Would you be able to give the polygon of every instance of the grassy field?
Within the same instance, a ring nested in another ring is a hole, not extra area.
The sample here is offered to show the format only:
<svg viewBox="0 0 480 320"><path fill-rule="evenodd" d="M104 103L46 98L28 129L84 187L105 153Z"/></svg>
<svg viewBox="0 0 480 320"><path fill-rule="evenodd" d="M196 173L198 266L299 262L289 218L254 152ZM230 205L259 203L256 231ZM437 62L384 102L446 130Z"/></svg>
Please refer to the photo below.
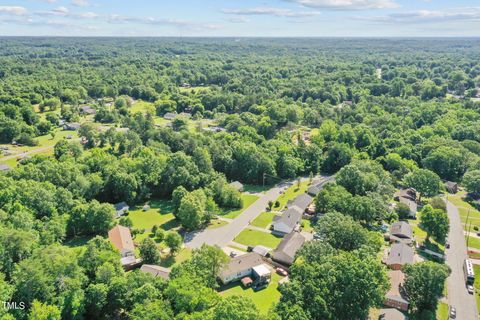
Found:
<svg viewBox="0 0 480 320"><path fill-rule="evenodd" d="M282 238L274 235L273 234L260 231L257 230L245 229L233 240L236 242L248 246L262 245L266 247L273 248L277 247L280 242L281 242Z"/></svg>
<svg viewBox="0 0 480 320"><path fill-rule="evenodd" d="M161 260L160 265L167 268L170 268L183 262L187 260L192 256L192 252L191 250L187 248L183 248L176 256L172 256L168 254L167 255L163 255Z"/></svg>
<svg viewBox="0 0 480 320"><path fill-rule="evenodd" d="M438 302L436 313L436 319L439 320L447 320L449 319L448 308L448 304L440 302L439 304Z"/></svg>
<svg viewBox="0 0 480 320"><path fill-rule="evenodd" d="M427 236L427 233L422 229L419 226L421 214L419 211L417 214L417 220L413 219L408 221L409 223L412 227L414 234L415 239L418 244L423 245L428 249L438 253L443 254L445 250L444 244L439 243L432 239L429 239L429 243L426 243L425 240Z"/></svg>
<svg viewBox="0 0 480 320"><path fill-rule="evenodd" d="M152 103L140 100L137 100L132 106L130 109L130 112L133 113L140 113L138 112L145 113L152 113L154 116L156 112L154 104Z"/></svg>
<svg viewBox="0 0 480 320"><path fill-rule="evenodd" d="M241 199L242 197L243 204L242 209L228 210L222 213L221 215L226 218L233 219L237 217L239 215L252 204L257 200L259 199L259 197L254 195L246 194L242 194Z"/></svg>
<svg viewBox="0 0 480 320"><path fill-rule="evenodd" d="M273 219L276 215L274 213L270 212L266 212L262 213L255 219L251 222L251 225L262 228L266 228L272 223Z"/></svg>
<svg viewBox="0 0 480 320"><path fill-rule="evenodd" d="M282 279L282 277L276 274L272 274L272 280L269 286L262 290L254 292L252 288L245 289L237 282L230 285L223 289L220 293L221 296L226 297L234 295L237 295L245 297L249 297L255 304L259 310L261 314L266 314L273 304L277 303L281 296L278 290L278 281Z"/></svg>
<svg viewBox="0 0 480 320"><path fill-rule="evenodd" d="M217 219L213 219L207 227L207 229L214 229L219 228L228 224L228 222L221 220Z"/></svg>
<svg viewBox="0 0 480 320"><path fill-rule="evenodd" d="M480 276L476 276L475 279L474 285L475 289L475 295L477 307L478 310L480 310ZM480 275L480 265L474 265L474 271L475 275Z"/></svg>
<svg viewBox="0 0 480 320"><path fill-rule="evenodd" d="M466 198L466 192L462 191L454 195L448 195L448 200L454 204L458 208L461 219L465 230L469 227L465 225L465 223L468 215L469 217L469 224L472 223L472 231L473 233L476 226L480 231L480 212L473 206L468 202L469 198ZM470 209L470 215L468 213Z"/></svg>
<svg viewBox="0 0 480 320"><path fill-rule="evenodd" d="M292 200L298 196L299 195L303 193L308 189L309 184L308 180L300 183L300 189L298 186L296 182L285 191L277 200L280 204L280 206L276 207L274 207L274 210L281 211L286 205L288 201Z"/></svg>

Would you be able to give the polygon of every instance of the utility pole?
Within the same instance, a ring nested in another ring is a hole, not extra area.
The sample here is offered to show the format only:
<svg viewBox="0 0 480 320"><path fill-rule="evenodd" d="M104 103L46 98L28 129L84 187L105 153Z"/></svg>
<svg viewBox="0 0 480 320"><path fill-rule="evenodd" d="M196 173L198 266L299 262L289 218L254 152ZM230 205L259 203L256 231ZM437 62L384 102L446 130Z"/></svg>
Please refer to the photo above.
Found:
<svg viewBox="0 0 480 320"><path fill-rule="evenodd" d="M468 228L467 241L466 240L467 251L468 253L468 247L470 234L471 226L471 221L470 224Z"/></svg>

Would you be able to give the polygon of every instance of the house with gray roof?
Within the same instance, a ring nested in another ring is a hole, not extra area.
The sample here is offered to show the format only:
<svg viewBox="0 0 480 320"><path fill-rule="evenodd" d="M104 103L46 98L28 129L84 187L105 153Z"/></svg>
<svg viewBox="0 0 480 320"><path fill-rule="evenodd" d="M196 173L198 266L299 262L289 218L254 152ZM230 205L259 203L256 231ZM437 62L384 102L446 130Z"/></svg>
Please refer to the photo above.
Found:
<svg viewBox="0 0 480 320"><path fill-rule="evenodd" d="M408 189L404 189L397 191L394 195L394 200L404 204L408 206L410 210L409 217L412 218L416 218L416 215L418 207L416 201L416 192L415 190L411 188L406 188Z"/></svg>
<svg viewBox="0 0 480 320"><path fill-rule="evenodd" d="M66 123L64 126L64 130L74 131L78 130L81 126L81 124L79 123Z"/></svg>
<svg viewBox="0 0 480 320"><path fill-rule="evenodd" d="M119 202L121 203L114 204L114 205L116 212L116 216L117 218L122 216L128 212L129 210L129 206L125 203L127 202Z"/></svg>
<svg viewBox="0 0 480 320"><path fill-rule="evenodd" d="M167 120L173 120L177 115L176 113L168 112L164 114L163 118Z"/></svg>
<svg viewBox="0 0 480 320"><path fill-rule="evenodd" d="M281 216L274 217L272 225L273 227L273 233L281 235L289 234L291 232L299 230L301 220L304 213L298 209L294 207L287 210L283 212Z"/></svg>
<svg viewBox="0 0 480 320"><path fill-rule="evenodd" d="M390 283L390 289L385 296L384 305L404 311L408 311L409 305L405 292L403 285L405 278L404 273L400 270L393 270L388 272Z"/></svg>
<svg viewBox="0 0 480 320"><path fill-rule="evenodd" d="M394 223L393 223L390 228L390 234L395 237L404 239L408 239L412 240L413 238L413 232L412 228L407 221L399 221Z"/></svg>
<svg viewBox="0 0 480 320"><path fill-rule="evenodd" d="M385 262L388 267L393 270L399 270L406 264L412 264L414 261L414 251L412 247L404 243L394 243L391 247Z"/></svg>
<svg viewBox="0 0 480 320"><path fill-rule="evenodd" d="M252 274L253 268L261 265L265 263L262 256L254 252L250 252L242 255L237 256L231 259L229 263L220 271L219 277L223 284L227 284L231 282L237 281Z"/></svg>
<svg viewBox="0 0 480 320"><path fill-rule="evenodd" d="M154 276L155 277L159 277L165 280L168 280L171 270L157 265L154 265L144 264L140 269L141 272L148 273Z"/></svg>
<svg viewBox="0 0 480 320"><path fill-rule="evenodd" d="M297 208L303 213L313 201L313 197L306 193L303 193L295 198L294 200L288 202L287 205L288 208Z"/></svg>
<svg viewBox="0 0 480 320"><path fill-rule="evenodd" d="M95 115L97 112L98 111L90 106L82 106L81 108L80 106L80 111L82 114L89 115Z"/></svg>
<svg viewBox="0 0 480 320"><path fill-rule="evenodd" d="M273 251L272 260L285 266L288 267L294 262L296 253L304 244L306 240L299 232L292 232L285 236L275 250Z"/></svg>

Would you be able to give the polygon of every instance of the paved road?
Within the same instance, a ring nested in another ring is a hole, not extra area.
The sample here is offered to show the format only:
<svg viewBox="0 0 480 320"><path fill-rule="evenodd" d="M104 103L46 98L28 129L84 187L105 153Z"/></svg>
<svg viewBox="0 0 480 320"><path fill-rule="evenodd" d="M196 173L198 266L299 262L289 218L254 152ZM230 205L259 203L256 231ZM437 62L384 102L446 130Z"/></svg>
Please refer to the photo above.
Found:
<svg viewBox="0 0 480 320"><path fill-rule="evenodd" d="M263 212L264 213L269 201L275 201L280 196L281 192L296 182L296 180L294 181L282 183L267 191L266 193L260 194L260 198L246 209L243 213L231 221L228 225L214 229L207 229L195 232L189 233L185 235L185 246L191 248L199 248L202 244L215 245L221 247L225 247L244 229L257 217ZM315 182L331 180L331 177L321 177L321 179Z"/></svg>
<svg viewBox="0 0 480 320"><path fill-rule="evenodd" d="M283 183L269 190L265 193L260 195L260 198L252 204L230 223L227 225L219 228L202 230L197 232L187 234L185 237L185 245L190 248L199 248L202 244L215 245L222 247L227 246L241 231L249 225L250 221L254 220L260 214L265 211L269 201L275 201L280 195L282 190L284 190L287 184Z"/></svg>
<svg viewBox="0 0 480 320"><path fill-rule="evenodd" d="M450 221L450 231L448 237L451 248L446 250L446 262L452 270L451 276L447 279L448 293L448 303L457 309L457 319L466 320L478 320L478 314L475 297L476 296L468 294L465 284L463 269L463 265L464 261L467 257L467 250L465 240L463 227L460 218L458 210L453 204L447 201L447 210Z"/></svg>

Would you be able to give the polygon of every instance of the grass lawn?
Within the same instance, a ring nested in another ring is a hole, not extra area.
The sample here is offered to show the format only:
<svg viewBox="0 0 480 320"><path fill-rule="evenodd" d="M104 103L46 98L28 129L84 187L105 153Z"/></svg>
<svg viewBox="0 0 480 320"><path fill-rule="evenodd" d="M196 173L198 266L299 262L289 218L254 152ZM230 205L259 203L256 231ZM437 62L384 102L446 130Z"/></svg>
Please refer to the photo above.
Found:
<svg viewBox="0 0 480 320"><path fill-rule="evenodd" d="M474 236L470 236L468 240L468 247L475 248L480 250L480 239ZM467 241L467 237L465 237L466 242Z"/></svg>
<svg viewBox="0 0 480 320"><path fill-rule="evenodd" d="M302 222L302 231L309 232L310 234L314 230L312 225L312 221L307 219L302 219L301 224Z"/></svg>
<svg viewBox="0 0 480 320"><path fill-rule="evenodd" d="M145 113L151 113L155 115L155 111L156 112L154 104L152 103L140 100L137 100L132 106L130 109L130 112L133 113L140 113L138 112Z"/></svg>
<svg viewBox="0 0 480 320"><path fill-rule="evenodd" d="M280 242L281 242L282 238L274 235L273 234L260 231L257 230L245 229L233 240L236 242L247 246L251 246L253 247L257 245L262 245L266 247L273 248L277 247Z"/></svg>
<svg viewBox="0 0 480 320"><path fill-rule="evenodd" d="M471 221L472 227L471 229L473 233L475 227L480 228L480 212L473 206L467 201L469 200L466 196L466 192L462 191L454 195L448 195L448 200L454 204L458 208L461 219L465 230L469 227L465 225L465 223L468 215L469 217L469 225ZM470 215L468 213L470 209Z"/></svg>
<svg viewBox="0 0 480 320"><path fill-rule="evenodd" d="M281 211L286 205L288 201L292 200L298 196L299 195L303 193L308 189L309 184L308 180L300 183L300 188L298 187L297 182L296 182L286 190L285 191L285 192L276 200L280 202L280 206L278 207L274 207L274 210Z"/></svg>
<svg viewBox="0 0 480 320"><path fill-rule="evenodd" d="M242 194L242 197L241 195L243 205L242 208L233 210L228 210L222 213L221 215L226 218L233 219L237 217L239 215L252 204L257 200L259 199L259 197L254 195L246 194Z"/></svg>
<svg viewBox="0 0 480 320"><path fill-rule="evenodd" d="M439 302L437 306L436 315L436 319L439 320L447 320L449 319L448 308L448 304L440 302Z"/></svg>
<svg viewBox="0 0 480 320"><path fill-rule="evenodd" d="M272 223L273 219L276 215L274 213L270 212L266 212L262 213L255 219L251 222L251 225L262 228L266 228Z"/></svg>
<svg viewBox="0 0 480 320"><path fill-rule="evenodd" d="M176 256L166 255L163 256L161 260L160 265L167 268L170 268L187 260L191 257L192 253L192 251L191 250L187 248L183 248Z"/></svg>
<svg viewBox="0 0 480 320"><path fill-rule="evenodd" d="M427 233L422 229L419 226L421 213L419 211L417 214L417 219L415 220L409 220L409 223L412 227L414 234L415 239L416 241L419 245L423 245L428 249L435 252L442 254L444 253L445 249L444 244L439 243L432 239L429 239L429 243L425 242L426 236L427 238Z"/></svg>
<svg viewBox="0 0 480 320"><path fill-rule="evenodd" d="M480 277L476 275L474 285L475 289L475 296L478 310L480 310ZM478 265L473 265L474 267L474 273L477 275L480 275L480 266Z"/></svg>
<svg viewBox="0 0 480 320"><path fill-rule="evenodd" d="M138 206L133 208L129 212L128 216L132 220L134 228L143 229L151 229L154 225L158 225L161 229L168 230L177 227L178 223L175 218L172 212L172 206L171 201L163 200L149 200L150 209L147 211L143 211L142 208L144 206Z"/></svg>
<svg viewBox="0 0 480 320"><path fill-rule="evenodd" d="M244 184L243 190L245 191L243 192L256 193L262 193L267 191L272 188L273 188L274 185L264 185L266 186L258 185L254 185Z"/></svg>
<svg viewBox="0 0 480 320"><path fill-rule="evenodd" d="M228 222L222 220L216 219L214 221L213 219L207 227L207 229L214 229L219 228L228 224Z"/></svg>
<svg viewBox="0 0 480 320"><path fill-rule="evenodd" d="M229 285L224 288L219 293L221 296L226 297L234 295L237 295L250 298L258 308L261 314L267 314L268 310L272 307L272 305L278 302L280 298L281 294L278 290L278 281L283 278L275 273L272 276L272 280L269 286L262 290L254 292L252 288L244 289L239 282L234 283Z"/></svg>

